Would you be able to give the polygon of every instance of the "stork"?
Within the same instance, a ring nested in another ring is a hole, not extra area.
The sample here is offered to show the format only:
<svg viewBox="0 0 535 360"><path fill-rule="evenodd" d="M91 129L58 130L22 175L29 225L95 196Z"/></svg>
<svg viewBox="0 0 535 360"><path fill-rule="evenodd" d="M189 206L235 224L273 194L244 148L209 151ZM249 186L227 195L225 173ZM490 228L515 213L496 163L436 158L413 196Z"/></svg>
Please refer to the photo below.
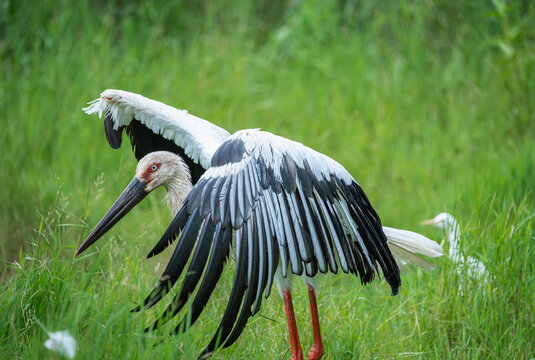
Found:
<svg viewBox="0 0 535 360"><path fill-rule="evenodd" d="M308 355L309 359L319 359L325 354L320 331L315 285L312 279L319 273L336 273L340 270L358 276L362 284L366 284L382 273L393 294L397 294L401 283L398 265L414 264L429 270L436 266L415 254L435 257L442 256L442 248L435 242L413 232L384 227L363 190L344 167L330 158L299 143L256 129L239 131L232 135L225 130L186 112L136 94L118 90L106 90L85 109L86 113L104 115L105 134L112 148L120 148L123 129L129 135L138 163L134 178L75 253L80 254L103 235L150 192L161 185L167 189L166 197L174 219L147 257L157 255L179 237L172 256L157 285L141 306L148 308L159 302L177 281L189 261L180 290L152 329L181 312L191 295L195 294L188 313L175 328L175 332L183 331L197 320L216 286L233 244L235 251L236 265L233 283L227 306L217 330L202 354L208 356L219 346L227 347L236 341L250 317L259 311L263 297L268 298L275 280L282 295L287 317L292 359L303 359L293 308L290 278L302 275L307 285L312 319L313 345Z"/></svg>
<svg viewBox="0 0 535 360"><path fill-rule="evenodd" d="M489 275L485 265L480 261L470 256L465 256L460 250L459 244L461 237L461 233L459 225L454 216L445 212L441 212L431 219L424 220L419 224L434 226L447 232L447 237L449 244L449 257L454 264L457 273L461 280L458 290L462 295L463 291L463 285L465 282L465 277L473 280L484 286Z"/></svg>

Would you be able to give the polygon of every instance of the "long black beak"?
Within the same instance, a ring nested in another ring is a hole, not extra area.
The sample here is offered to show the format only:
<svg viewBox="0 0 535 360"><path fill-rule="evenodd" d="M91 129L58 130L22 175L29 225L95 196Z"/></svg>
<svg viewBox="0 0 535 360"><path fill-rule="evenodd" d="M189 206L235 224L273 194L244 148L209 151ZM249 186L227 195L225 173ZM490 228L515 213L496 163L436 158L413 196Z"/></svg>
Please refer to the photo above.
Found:
<svg viewBox="0 0 535 360"><path fill-rule="evenodd" d="M79 255L95 242L110 229L132 209L136 205L144 198L146 197L148 193L145 189L146 183L134 177L134 178L118 198L112 206L89 235L76 252L75 256Z"/></svg>

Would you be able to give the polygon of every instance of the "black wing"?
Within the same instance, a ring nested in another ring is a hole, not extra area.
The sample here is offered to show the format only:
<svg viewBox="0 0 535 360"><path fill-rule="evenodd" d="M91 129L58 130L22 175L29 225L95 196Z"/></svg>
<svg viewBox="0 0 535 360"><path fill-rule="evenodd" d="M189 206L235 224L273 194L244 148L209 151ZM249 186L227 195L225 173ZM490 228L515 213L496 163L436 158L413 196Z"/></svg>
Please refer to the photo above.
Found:
<svg viewBox="0 0 535 360"><path fill-rule="evenodd" d="M135 156L138 161L150 152L159 151L168 151L179 155L185 162L191 173L192 183L195 184L206 170L199 164L193 161L190 157L186 155L183 149L177 145L171 140L166 139L159 134L156 134L135 118L126 126L120 126L117 131L113 127L112 115L109 113L105 115L104 123L104 127L107 139L110 145L113 149L117 149L121 146L122 140L122 133L125 128L130 140Z"/></svg>
<svg viewBox="0 0 535 360"><path fill-rule="evenodd" d="M236 267L234 281L228 304L218 329L205 351L209 353L220 345L226 347L233 343L241 333L249 317L259 310L263 294L267 298L272 287L274 274L280 261L283 276L287 276L287 267L293 274L313 276L318 272L337 272L339 267L345 272L358 274L363 284L370 282L380 267L395 295L400 285L399 271L386 243L380 220L363 191L354 180L348 184L338 177L339 164L330 174L328 163L322 173L312 169L317 163L317 153L303 146L299 148L304 154L296 154L291 142L274 143L269 135L260 152L255 150L265 133L257 132L254 139L233 136L221 145L212 158L212 166L192 189L174 220L153 250L149 253L150 257L162 251L180 234L180 240L157 286L145 301L145 306L152 306L162 298L179 278L190 256L191 261L179 291L160 320L165 321L180 312L191 294L198 288L192 303L190 316L185 316L176 328L177 332L184 329L197 320L214 289L227 259L234 234L236 253ZM262 151L272 152L264 158ZM287 153L284 149L285 144L291 147Z"/></svg>
<svg viewBox="0 0 535 360"><path fill-rule="evenodd" d="M193 161L193 159L185 154L184 149L178 146L174 141L166 139L159 134L156 134L135 118L133 118L129 125L121 127L117 130L112 130L112 134L123 131L121 129L126 128L126 132L129 136L135 156L138 161L150 152L159 151L168 151L179 155L184 161L188 167L191 173L192 183L195 184L206 170L199 164ZM114 135L108 135L108 130L111 126L105 125L107 139L109 139ZM111 122L109 119L109 115L106 115L105 120ZM110 144L113 148L113 144L110 141Z"/></svg>

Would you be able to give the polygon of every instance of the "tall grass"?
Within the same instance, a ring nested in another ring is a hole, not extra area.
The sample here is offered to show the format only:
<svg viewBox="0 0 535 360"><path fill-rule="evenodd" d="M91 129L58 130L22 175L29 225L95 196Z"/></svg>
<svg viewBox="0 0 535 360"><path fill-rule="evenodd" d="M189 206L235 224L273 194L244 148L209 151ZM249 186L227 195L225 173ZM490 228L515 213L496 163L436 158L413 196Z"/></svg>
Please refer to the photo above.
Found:
<svg viewBox="0 0 535 360"><path fill-rule="evenodd" d="M391 299L382 281L362 289L353 278L342 276L321 283L320 308L329 358L532 358L534 335L533 218L534 211L535 135L535 10L531 2L466 2L437 0L420 2L341 1L327 4L320 1L237 2L233 5L194 1L144 2L103 1L99 2L0 2L0 110L2 153L0 205L0 272L5 272L1 288L0 355L18 358L41 358L49 356L42 344L46 335L36 324L37 319L53 330L68 327L78 340L82 358L194 357L215 327L230 289L230 269L197 329L177 338L165 338L166 331L145 334L142 327L162 309L133 315L128 312L153 286L165 259L144 260L144 255L170 222L160 192L147 198L85 257L73 260L74 250L133 175L135 161L128 146L113 152L104 139L101 122L82 113L80 109L107 87L133 91L187 110L232 131L259 127L304 143L340 161L361 183L386 225L418 230L435 239L442 234L418 227L418 220L444 210L453 211L463 226L462 250L484 261L493 277L483 290L475 285L463 295L457 293L459 278L448 258L438 260L438 270L431 273L415 271L404 274L401 295ZM272 295L235 346L216 355L222 358L287 358L286 327L280 300ZM310 345L306 294L301 288L294 296L304 348Z"/></svg>

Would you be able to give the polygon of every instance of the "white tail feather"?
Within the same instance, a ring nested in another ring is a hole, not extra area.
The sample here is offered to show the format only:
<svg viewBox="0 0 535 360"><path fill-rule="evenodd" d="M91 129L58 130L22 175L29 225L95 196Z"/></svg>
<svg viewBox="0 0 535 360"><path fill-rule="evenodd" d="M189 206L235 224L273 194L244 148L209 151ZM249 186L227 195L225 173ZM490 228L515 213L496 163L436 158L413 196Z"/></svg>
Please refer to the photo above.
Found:
<svg viewBox="0 0 535 360"><path fill-rule="evenodd" d="M388 241L388 245L398 264L402 268L409 264L420 267L428 271L436 268L435 264L420 257L416 254L424 255L430 257L438 257L443 255L443 249L438 243L420 234L414 232L387 227L382 227Z"/></svg>

